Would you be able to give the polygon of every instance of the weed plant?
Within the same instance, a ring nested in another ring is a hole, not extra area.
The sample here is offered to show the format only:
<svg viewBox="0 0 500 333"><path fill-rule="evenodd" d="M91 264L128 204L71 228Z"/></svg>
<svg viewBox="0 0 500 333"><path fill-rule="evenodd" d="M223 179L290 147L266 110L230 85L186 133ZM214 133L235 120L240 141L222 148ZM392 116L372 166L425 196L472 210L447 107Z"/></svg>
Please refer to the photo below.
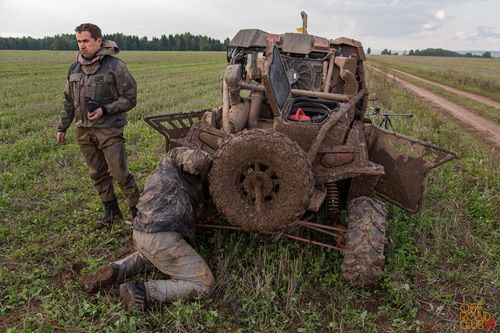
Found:
<svg viewBox="0 0 500 333"><path fill-rule="evenodd" d="M155 304L146 315L126 311L119 296L118 285L108 286L93 296L80 291L77 283L82 275L132 252L130 214L124 223L103 231L92 230L91 223L101 215L102 209L75 139L74 124L68 131L68 144L61 146L56 143L55 137L67 71L75 56L75 52L23 51L0 51L0 58L0 300L0 329L7 332L26 331L117 332L153 331L164 332L225 331L237 332L390 331L458 331L461 303L481 303L495 321L500 322L500 240L499 229L500 179L498 150L469 132L464 126L401 89L383 75L367 71L369 89L380 94L380 100L371 104L394 112L415 114L411 119L393 118L396 131L457 151L461 157L430 172L424 209L419 214L411 215L389 204L386 257L383 276L379 286L365 289L354 288L342 280L340 272L341 254L333 250L282 238L275 243L264 243L243 232L211 229L200 230L195 247L206 260L216 277L217 287L208 299L159 305ZM120 56L127 64L138 84L139 101L136 108L128 114L129 123L125 131L129 165L142 189L145 180L165 152L165 140L142 120L148 115L206 108L220 104L220 79L225 67L225 53L197 52L123 52ZM166 278L158 271L137 276L139 280ZM117 190L123 211L128 211L121 192Z"/></svg>

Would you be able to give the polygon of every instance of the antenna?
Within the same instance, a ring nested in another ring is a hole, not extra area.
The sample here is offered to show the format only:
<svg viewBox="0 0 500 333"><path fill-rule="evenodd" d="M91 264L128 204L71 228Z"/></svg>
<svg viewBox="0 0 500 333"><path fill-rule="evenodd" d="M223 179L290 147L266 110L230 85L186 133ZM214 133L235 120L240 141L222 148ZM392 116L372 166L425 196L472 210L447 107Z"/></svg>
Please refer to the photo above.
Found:
<svg viewBox="0 0 500 333"><path fill-rule="evenodd" d="M302 10L301 15L303 23L302 30L302 34L308 34L307 31L307 18L308 18L307 14L303 11Z"/></svg>

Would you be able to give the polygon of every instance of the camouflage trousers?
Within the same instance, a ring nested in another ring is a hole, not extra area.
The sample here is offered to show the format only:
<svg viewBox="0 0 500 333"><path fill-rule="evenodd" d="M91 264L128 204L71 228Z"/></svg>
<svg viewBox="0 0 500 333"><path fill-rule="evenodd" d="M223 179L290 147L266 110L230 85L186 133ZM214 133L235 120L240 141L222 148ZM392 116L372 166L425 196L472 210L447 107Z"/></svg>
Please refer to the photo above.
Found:
<svg viewBox="0 0 500 333"><path fill-rule="evenodd" d="M113 178L115 178L127 201L130 207L134 207L137 205L140 193L134 177L128 169L123 133L123 127L111 128L87 128L77 127L77 139L81 150L89 168L91 178L94 182L94 186L98 192L101 200L104 202L112 201L116 199L113 183Z"/></svg>
<svg viewBox="0 0 500 333"><path fill-rule="evenodd" d="M215 285L215 280L208 266L203 259L184 239L182 234L174 231L147 233L133 230L133 239L136 252L121 260L114 262L119 268L117 280L123 279L128 276L157 268L163 273L170 276L170 280L153 280L145 282L147 301L166 302L173 302L180 299L187 300L192 300L196 297L206 297Z"/></svg>

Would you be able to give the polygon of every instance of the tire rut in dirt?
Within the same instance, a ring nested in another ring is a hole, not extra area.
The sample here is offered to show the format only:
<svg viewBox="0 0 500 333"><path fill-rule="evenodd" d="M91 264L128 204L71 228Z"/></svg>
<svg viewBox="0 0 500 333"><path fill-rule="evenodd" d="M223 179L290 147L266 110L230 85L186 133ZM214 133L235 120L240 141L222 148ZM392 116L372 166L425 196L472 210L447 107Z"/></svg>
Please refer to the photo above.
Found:
<svg viewBox="0 0 500 333"><path fill-rule="evenodd" d="M384 203L379 200L368 197L360 197L351 201L348 205L348 212L347 221L348 225L346 237L346 245L344 251L344 258L341 268L343 278L347 280L352 284L358 286L368 286L377 284L382 274L382 270L385 260L384 252L385 238L385 230L387 226L386 216L387 210Z"/></svg>
<svg viewBox="0 0 500 333"><path fill-rule="evenodd" d="M313 191L314 181L311 165L304 151L294 142L285 135L274 131L258 129L242 131L223 143L215 155L212 168L209 174L210 191L218 209L225 215L229 223L240 227L249 232L268 234L280 231L302 216Z"/></svg>

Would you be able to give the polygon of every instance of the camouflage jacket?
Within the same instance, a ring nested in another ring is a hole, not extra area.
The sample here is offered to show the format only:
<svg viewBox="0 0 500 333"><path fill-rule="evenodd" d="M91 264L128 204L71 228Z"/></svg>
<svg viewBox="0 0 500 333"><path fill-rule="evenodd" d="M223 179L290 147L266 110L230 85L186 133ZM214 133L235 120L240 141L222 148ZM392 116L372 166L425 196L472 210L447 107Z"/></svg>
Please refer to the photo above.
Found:
<svg viewBox="0 0 500 333"><path fill-rule="evenodd" d="M204 190L202 176L207 174L211 166L212 158L205 152L185 147L179 147L171 150L164 156L147 180L137 206L138 213L133 223L133 228L139 231L151 233L166 231L178 231L193 242L196 223L204 207Z"/></svg>
<svg viewBox="0 0 500 333"><path fill-rule="evenodd" d="M118 54L119 50L116 43L112 41L103 41L101 48L92 59L86 59L79 53L76 61L72 64L68 73L64 94L64 99L61 117L58 127L58 132L65 132L75 118L76 127L83 127L104 128L124 126L127 124L126 112L130 110L136 105L137 93L137 84L123 61L113 56ZM86 102L86 98L98 104L103 110L103 116L96 120L92 121L87 118L88 109Z"/></svg>

